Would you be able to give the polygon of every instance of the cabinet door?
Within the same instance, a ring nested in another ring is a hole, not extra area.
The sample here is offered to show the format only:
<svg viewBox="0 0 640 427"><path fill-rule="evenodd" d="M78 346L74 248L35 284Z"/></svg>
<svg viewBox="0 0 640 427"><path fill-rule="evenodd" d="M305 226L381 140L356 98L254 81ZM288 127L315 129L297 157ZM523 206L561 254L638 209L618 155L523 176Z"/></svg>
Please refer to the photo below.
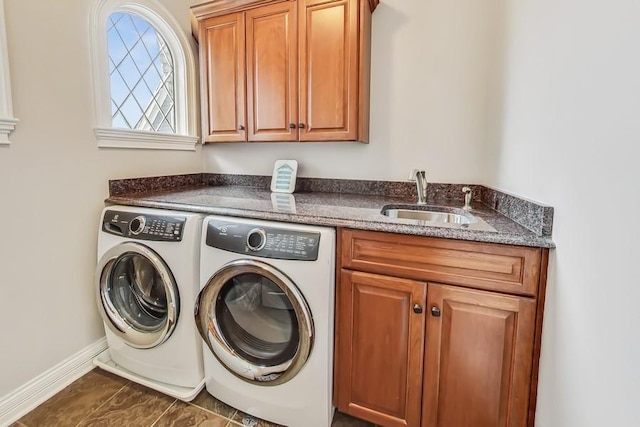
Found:
<svg viewBox="0 0 640 427"><path fill-rule="evenodd" d="M286 2L246 11L247 61L247 93L248 141L297 141L298 135L297 125L298 119L297 31L296 2Z"/></svg>
<svg viewBox="0 0 640 427"><path fill-rule="evenodd" d="M299 141L355 140L357 136L358 71L358 0L306 0L300 2L299 21L300 98L300 123L305 127L300 129Z"/></svg>
<svg viewBox="0 0 640 427"><path fill-rule="evenodd" d="M244 17L242 13L233 14L207 19L200 26L199 34L200 48L201 84L203 141L208 142L230 142L246 140L245 116L245 40Z"/></svg>
<svg viewBox="0 0 640 427"><path fill-rule="evenodd" d="M526 426L529 390L532 366L533 340L535 318L535 301L532 299L434 284L429 284L428 292L427 337L425 356L425 376L423 392L423 427L477 427Z"/></svg>
<svg viewBox="0 0 640 427"><path fill-rule="evenodd" d="M380 275L342 270L337 293L336 348L337 352L335 386L337 404L340 411L385 426L418 426L420 417L423 355L424 326L425 320L422 311L426 297L426 283Z"/></svg>

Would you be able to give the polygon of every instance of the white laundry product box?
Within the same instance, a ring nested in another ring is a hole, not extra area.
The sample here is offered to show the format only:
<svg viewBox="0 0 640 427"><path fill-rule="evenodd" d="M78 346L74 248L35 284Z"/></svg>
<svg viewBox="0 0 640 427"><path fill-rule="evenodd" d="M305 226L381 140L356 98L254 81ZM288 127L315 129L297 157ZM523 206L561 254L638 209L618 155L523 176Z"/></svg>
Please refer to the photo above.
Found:
<svg viewBox="0 0 640 427"><path fill-rule="evenodd" d="M298 162L295 160L277 160L274 165L274 167L271 184L270 188L272 192L281 193L293 193L295 189L297 171L298 169Z"/></svg>

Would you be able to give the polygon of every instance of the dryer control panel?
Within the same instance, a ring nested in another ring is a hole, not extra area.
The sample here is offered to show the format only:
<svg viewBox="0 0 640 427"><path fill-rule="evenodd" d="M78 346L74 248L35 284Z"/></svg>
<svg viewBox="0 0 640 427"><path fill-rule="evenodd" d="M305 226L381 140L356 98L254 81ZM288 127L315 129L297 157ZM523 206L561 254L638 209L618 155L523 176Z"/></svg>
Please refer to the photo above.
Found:
<svg viewBox="0 0 640 427"><path fill-rule="evenodd" d="M276 259L311 261L317 260L320 237L320 233L299 231L263 226L258 226L227 221L212 220L208 224L206 235L206 245L212 247L232 252L267 258Z"/></svg>
<svg viewBox="0 0 640 427"><path fill-rule="evenodd" d="M182 240L184 226L187 218L178 216L151 215L132 212L125 212L114 210L107 210L104 215L102 225L102 231L115 235L143 240L156 241L173 241L178 242Z"/></svg>

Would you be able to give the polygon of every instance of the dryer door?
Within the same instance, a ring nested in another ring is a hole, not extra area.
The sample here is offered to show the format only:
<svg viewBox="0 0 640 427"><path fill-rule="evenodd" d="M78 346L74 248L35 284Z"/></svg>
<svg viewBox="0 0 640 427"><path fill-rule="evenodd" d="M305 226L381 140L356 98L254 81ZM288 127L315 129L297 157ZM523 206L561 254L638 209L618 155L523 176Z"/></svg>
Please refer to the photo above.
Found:
<svg viewBox="0 0 640 427"><path fill-rule="evenodd" d="M99 261L96 274L98 306L105 324L117 336L131 347L145 349L154 347L164 342L173 333L179 314L179 294L175 280L169 268L155 251L142 244L127 242L114 247L107 251Z"/></svg>
<svg viewBox="0 0 640 427"><path fill-rule="evenodd" d="M309 308L298 288L287 276L269 264L250 259L241 259L226 264L212 276L199 295L196 307L196 323L200 334L220 363L237 376L249 382L261 385L278 385L290 380L302 369L311 352L314 336L312 318Z"/></svg>

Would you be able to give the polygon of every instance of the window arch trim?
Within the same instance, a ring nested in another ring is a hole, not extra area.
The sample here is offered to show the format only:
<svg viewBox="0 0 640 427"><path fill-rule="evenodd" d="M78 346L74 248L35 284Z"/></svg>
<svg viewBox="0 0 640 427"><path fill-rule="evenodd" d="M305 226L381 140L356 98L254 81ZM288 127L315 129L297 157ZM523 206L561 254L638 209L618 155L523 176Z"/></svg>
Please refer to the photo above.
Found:
<svg viewBox="0 0 640 427"><path fill-rule="evenodd" d="M185 33L172 15L157 0L97 0L90 18L90 34L94 99L95 128L94 133L98 141L98 147L115 148L136 148L182 150L194 150L198 140L197 111L197 68L194 43ZM107 20L113 12L123 12L137 15L152 24L165 40L173 56L175 71L176 134L117 128L112 127L111 112L111 96L109 84L109 74L107 32Z"/></svg>

